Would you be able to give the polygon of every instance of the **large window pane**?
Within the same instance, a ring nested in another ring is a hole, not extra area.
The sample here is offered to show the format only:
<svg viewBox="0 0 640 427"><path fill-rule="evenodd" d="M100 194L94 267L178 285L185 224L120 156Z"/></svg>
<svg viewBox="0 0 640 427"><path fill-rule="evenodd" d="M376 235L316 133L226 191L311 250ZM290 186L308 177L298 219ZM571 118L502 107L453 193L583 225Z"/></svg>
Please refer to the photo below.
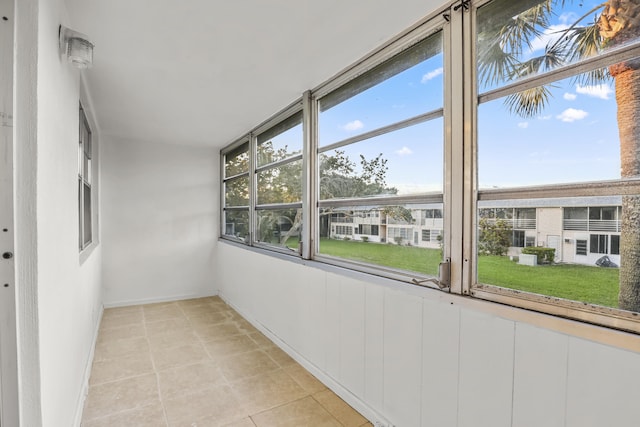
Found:
<svg viewBox="0 0 640 427"><path fill-rule="evenodd" d="M410 204L412 205L378 206L327 207L320 210L320 235L319 250L320 254L396 269L414 272L423 275L437 275L438 265L442 259L443 219L437 212L442 212L442 204Z"/></svg>
<svg viewBox="0 0 640 427"><path fill-rule="evenodd" d="M335 142L443 107L443 70L442 35L438 32L413 47L371 70L320 100L319 131L320 147Z"/></svg>
<svg viewBox="0 0 640 427"><path fill-rule="evenodd" d="M276 210L259 210L257 213L258 222L256 232L256 241L259 242L289 248L297 251L299 243L302 224L302 209L278 209Z"/></svg>
<svg viewBox="0 0 640 427"><path fill-rule="evenodd" d="M302 193L302 161L294 161L278 167L271 168L258 172L258 205L267 204L292 203L301 201Z"/></svg>
<svg viewBox="0 0 640 427"><path fill-rule="evenodd" d="M257 162L258 166L264 165L287 158L293 155L301 153L303 137L302 130L302 112L300 112L259 135L257 139Z"/></svg>
<svg viewBox="0 0 640 427"><path fill-rule="evenodd" d="M564 66L638 41L640 34L635 23L637 5L622 7L616 6L616 2L554 1L527 0L523 1L497 0L479 8L477 18L478 24L477 41L479 83L480 93L520 79L549 72ZM594 79L598 80L610 71L606 69L600 69L578 79L579 86L588 91Z"/></svg>
<svg viewBox="0 0 640 427"><path fill-rule="evenodd" d="M320 154L319 158L320 180L320 199L362 197L378 195L408 195L412 194L443 191L443 127L442 119L437 119L392 132Z"/></svg>
<svg viewBox="0 0 640 427"><path fill-rule="evenodd" d="M604 306L640 312L640 228L636 219L640 209L640 196L616 194L616 185L627 185L626 179L640 176L638 121L638 58L622 62L612 55L613 49L637 45L639 33L632 17L638 12L631 2L621 7L614 3L510 1L497 0L479 8L478 15L478 81L479 93L477 148L478 186L483 200L491 200L493 187L502 189L546 185L545 191L561 191L564 197L557 199L540 197L527 202L537 208L536 244L542 248L525 248L548 265L527 266L529 254L514 246L504 247L504 234L515 235L515 224L484 221L478 211L478 282ZM505 97L494 99L497 93L483 96L483 92L546 73L539 86L512 86L504 88ZM598 181L612 182L599 197L584 196L586 185L564 185ZM563 68L568 64L595 57L601 61L597 66L586 64L579 68ZM498 248L495 252L487 251L490 242ZM518 203L519 199L492 203ZM555 251L552 258L547 250Z"/></svg>
<svg viewBox="0 0 640 427"><path fill-rule="evenodd" d="M231 177L239 174L248 172L249 168L249 155L248 150L249 144L247 142L225 154L225 164L224 177Z"/></svg>
<svg viewBox="0 0 640 427"><path fill-rule="evenodd" d="M555 82L549 89L549 96L540 113L532 116L523 116L509 107L508 99L502 98L481 104L478 109L478 147L479 185L481 189L606 180L620 178L620 143L616 115L617 107L613 92L613 81L609 79L591 87L581 87L573 77Z"/></svg>
<svg viewBox="0 0 640 427"><path fill-rule="evenodd" d="M248 176L242 176L235 179L232 179L225 182L225 206L249 206L249 180Z"/></svg>
<svg viewBox="0 0 640 427"><path fill-rule="evenodd" d="M224 235L230 236L244 240L248 239L250 227L249 226L249 210L224 210Z"/></svg>

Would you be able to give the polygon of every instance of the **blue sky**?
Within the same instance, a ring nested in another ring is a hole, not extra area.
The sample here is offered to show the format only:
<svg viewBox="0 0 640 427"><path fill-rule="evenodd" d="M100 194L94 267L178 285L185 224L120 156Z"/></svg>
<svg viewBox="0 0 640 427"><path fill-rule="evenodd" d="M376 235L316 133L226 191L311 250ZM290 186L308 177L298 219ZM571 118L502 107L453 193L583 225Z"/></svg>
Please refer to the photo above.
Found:
<svg viewBox="0 0 640 427"><path fill-rule="evenodd" d="M531 118L518 117L507 110L503 98L480 105L478 112L478 176L480 188L506 187L616 179L620 177L619 142L616 118L616 106L613 80L596 86L581 86L573 78L556 82L550 87L552 94L549 104L539 116ZM319 120L320 147L420 114L443 107L443 59L439 54L321 113ZM425 123L341 148L357 163L360 153L369 159L382 153L388 161L387 185L398 187L401 194L443 190L443 119L436 119ZM578 16L590 8L591 4L573 5L568 2L565 10L556 17L551 29L532 43L532 50L523 54L523 58L537 54ZM300 141L301 129L295 128L274 139L276 146L289 145L289 149L301 149L294 141Z"/></svg>

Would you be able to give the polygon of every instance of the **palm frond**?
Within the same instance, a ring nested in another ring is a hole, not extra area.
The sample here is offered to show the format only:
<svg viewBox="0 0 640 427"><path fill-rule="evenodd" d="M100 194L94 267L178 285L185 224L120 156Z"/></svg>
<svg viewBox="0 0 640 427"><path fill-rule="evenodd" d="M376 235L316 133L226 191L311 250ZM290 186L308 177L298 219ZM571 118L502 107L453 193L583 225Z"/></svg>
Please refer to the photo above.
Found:
<svg viewBox="0 0 640 427"><path fill-rule="evenodd" d="M540 86L522 91L508 96L505 100L505 105L512 114L516 114L525 118L539 116L546 106L551 95L550 91L547 86Z"/></svg>
<svg viewBox="0 0 640 427"><path fill-rule="evenodd" d="M500 32L499 37L502 49L511 52L515 55L521 55L525 46L530 49L532 46L531 41L543 34L539 29L548 27L551 14L551 1L547 0L517 15L506 24Z"/></svg>
<svg viewBox="0 0 640 427"><path fill-rule="evenodd" d="M610 73L608 68L600 68L588 72L579 74L574 77L571 84L577 84L583 86L593 86L600 85L613 79Z"/></svg>
<svg viewBox="0 0 640 427"><path fill-rule="evenodd" d="M479 68L479 76L480 80L490 85L497 84L509 79L513 72L514 67L519 63L513 54L505 52L501 47L497 39L489 43L482 45L478 53L480 62L483 66Z"/></svg>

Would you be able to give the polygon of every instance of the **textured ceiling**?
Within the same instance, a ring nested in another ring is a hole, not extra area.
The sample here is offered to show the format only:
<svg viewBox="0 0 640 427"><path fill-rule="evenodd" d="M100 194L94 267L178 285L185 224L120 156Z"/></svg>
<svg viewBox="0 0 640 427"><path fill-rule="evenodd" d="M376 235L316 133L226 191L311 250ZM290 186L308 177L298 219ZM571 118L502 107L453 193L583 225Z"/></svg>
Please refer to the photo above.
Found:
<svg viewBox="0 0 640 427"><path fill-rule="evenodd" d="M144 141L222 147L292 102L305 90L315 87L427 15L444 2L439 0L190 0L66 0L72 29L85 33L95 44L93 69L84 71L101 131L106 134Z"/></svg>

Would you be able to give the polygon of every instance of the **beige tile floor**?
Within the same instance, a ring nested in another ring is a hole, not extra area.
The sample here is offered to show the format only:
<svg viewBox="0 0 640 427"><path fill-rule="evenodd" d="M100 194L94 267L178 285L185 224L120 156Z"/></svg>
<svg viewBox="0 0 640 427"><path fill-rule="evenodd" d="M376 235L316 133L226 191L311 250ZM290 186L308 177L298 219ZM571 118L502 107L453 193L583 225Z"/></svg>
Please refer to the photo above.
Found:
<svg viewBox="0 0 640 427"><path fill-rule="evenodd" d="M218 296L182 301L106 309L104 313L96 347L88 395L84 407L82 427L195 427L228 426L242 427L285 426L299 427L344 426L350 427L371 426L367 420L327 388L227 305Z"/></svg>

